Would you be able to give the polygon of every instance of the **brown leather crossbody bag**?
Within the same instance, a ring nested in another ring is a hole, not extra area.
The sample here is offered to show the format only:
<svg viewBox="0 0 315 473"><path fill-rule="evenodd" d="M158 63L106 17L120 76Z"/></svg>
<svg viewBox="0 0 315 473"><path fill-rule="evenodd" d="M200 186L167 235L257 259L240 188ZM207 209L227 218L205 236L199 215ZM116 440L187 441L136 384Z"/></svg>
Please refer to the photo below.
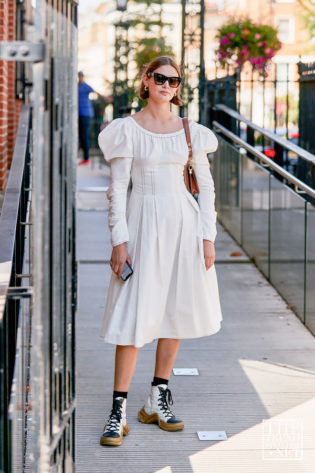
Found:
<svg viewBox="0 0 315 473"><path fill-rule="evenodd" d="M186 139L189 151L188 160L184 168L184 176L185 184L188 190L193 196L199 193L199 189L195 173L193 169L192 162L192 149L188 119L187 117L182 118L185 131Z"/></svg>

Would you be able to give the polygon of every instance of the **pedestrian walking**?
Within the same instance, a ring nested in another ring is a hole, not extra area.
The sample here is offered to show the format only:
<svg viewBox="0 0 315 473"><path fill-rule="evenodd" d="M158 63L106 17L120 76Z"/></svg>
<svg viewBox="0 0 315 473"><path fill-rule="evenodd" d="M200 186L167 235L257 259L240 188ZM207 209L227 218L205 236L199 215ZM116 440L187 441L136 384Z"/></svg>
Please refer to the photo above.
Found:
<svg viewBox="0 0 315 473"><path fill-rule="evenodd" d="M78 89L79 119L78 127L79 129L79 139L80 147L83 149L84 157L79 163L79 165L85 165L90 163L89 155L90 145L90 124L91 120L94 116L94 112L93 107L88 95L92 92L94 92L100 97L106 99L103 95L95 91L91 86L86 83L84 79L84 75L81 70L78 74L78 82L79 80Z"/></svg>
<svg viewBox="0 0 315 473"><path fill-rule="evenodd" d="M176 431L184 429L184 422L176 417L170 408L173 402L168 383L181 339L203 337L220 331L222 317L215 266L215 251L214 244L216 233L215 191L207 154L216 150L218 142L212 130L190 119L189 126L193 156L193 168L199 188L198 203L186 187L183 172L188 156L188 147L182 119L170 110L170 103L182 105L180 68L171 56L161 56L151 61L141 76L140 97L149 101L141 111L127 117L114 119L98 136L99 145L111 169L111 179L107 194L109 205L108 221L111 232L112 252L110 262L112 272L108 290L101 334L105 341L116 345L113 403L109 417L100 440L101 445L120 445L129 428L126 416L127 394L136 364L138 348L157 339L156 360L154 376L146 403L138 412L138 420L146 424L157 422L161 430ZM124 282L121 277L130 264L133 272ZM127 194L130 177L132 181L132 191Z"/></svg>

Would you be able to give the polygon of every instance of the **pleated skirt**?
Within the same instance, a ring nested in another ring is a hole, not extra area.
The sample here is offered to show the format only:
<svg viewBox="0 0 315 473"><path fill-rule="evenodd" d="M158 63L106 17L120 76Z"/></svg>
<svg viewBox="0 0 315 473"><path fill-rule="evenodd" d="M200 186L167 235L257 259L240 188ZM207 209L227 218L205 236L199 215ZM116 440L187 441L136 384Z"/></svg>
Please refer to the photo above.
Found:
<svg viewBox="0 0 315 473"><path fill-rule="evenodd" d="M176 339L195 338L213 334L220 331L222 316L215 265L206 271L204 259L200 216L198 204L188 192L180 191L155 194L145 194L133 189L127 201L126 215L129 233L127 249L131 258L134 274L124 282L112 272L107 293L101 336L106 342L121 345L130 345L140 347L159 338L172 338Z"/></svg>

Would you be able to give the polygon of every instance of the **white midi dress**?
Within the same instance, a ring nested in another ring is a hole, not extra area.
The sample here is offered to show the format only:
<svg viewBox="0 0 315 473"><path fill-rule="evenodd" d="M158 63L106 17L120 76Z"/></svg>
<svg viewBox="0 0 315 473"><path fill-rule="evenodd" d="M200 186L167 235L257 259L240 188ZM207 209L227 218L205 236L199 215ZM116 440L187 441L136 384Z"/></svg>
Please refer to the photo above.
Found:
<svg viewBox="0 0 315 473"><path fill-rule="evenodd" d="M124 283L112 272L106 299L104 318L100 336L108 343L140 347L159 338L172 338L176 339L193 338L214 334L220 330L222 317L215 264L206 271L203 250L203 238L214 242L217 233L216 226L215 191L207 154L215 151L218 144L215 134L208 128L194 121L189 121L193 154L193 163L199 188L198 203L186 188L183 175L184 166L188 157L188 149L184 128L171 133L162 134L149 131L138 124L132 116L114 119L98 136L98 143L111 168L111 179L107 194L109 203L108 222L111 233L111 243L113 247L125 241L134 272ZM132 182L131 192L127 193L130 177Z"/></svg>

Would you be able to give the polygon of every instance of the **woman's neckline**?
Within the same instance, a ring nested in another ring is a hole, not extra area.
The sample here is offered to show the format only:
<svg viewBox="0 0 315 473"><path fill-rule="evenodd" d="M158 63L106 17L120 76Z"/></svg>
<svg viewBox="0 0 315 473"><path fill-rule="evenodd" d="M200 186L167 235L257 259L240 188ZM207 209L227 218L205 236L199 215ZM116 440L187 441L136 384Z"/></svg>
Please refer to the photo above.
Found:
<svg viewBox="0 0 315 473"><path fill-rule="evenodd" d="M129 118L134 122L137 127L145 133L155 136L162 136L160 137L167 136L172 136L176 135L181 134L184 132L184 127L174 132L166 133L156 133L146 129L139 124L130 114L129 116L125 118ZM189 120L189 123L191 123L191 120Z"/></svg>

